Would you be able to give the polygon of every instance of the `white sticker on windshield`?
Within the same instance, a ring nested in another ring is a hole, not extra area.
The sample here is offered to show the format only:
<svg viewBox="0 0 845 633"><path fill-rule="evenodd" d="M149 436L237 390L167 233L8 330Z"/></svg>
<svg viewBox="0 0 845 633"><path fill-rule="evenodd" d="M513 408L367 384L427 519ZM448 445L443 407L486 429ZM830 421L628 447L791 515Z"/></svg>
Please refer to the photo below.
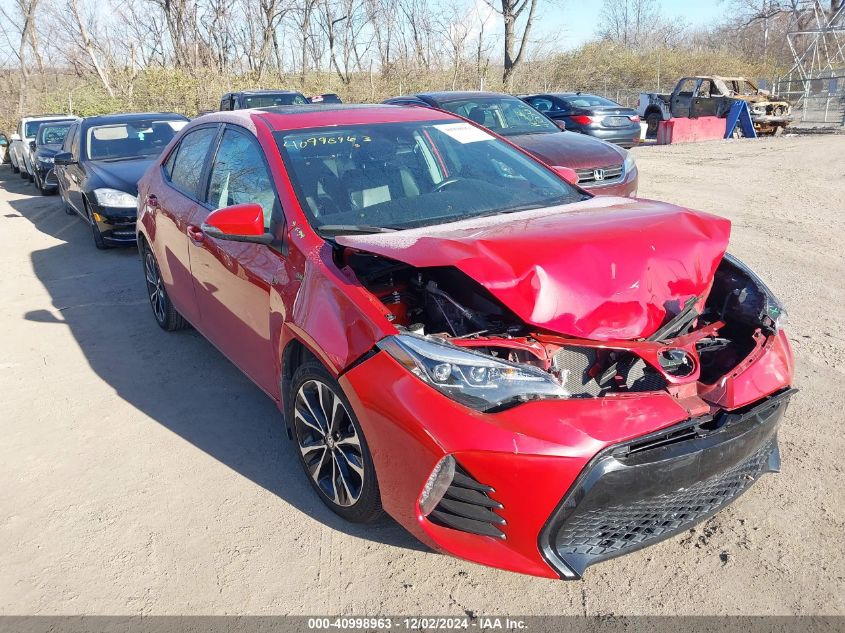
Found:
<svg viewBox="0 0 845 633"><path fill-rule="evenodd" d="M455 123L435 125L434 127L448 135L463 144L481 141L492 140L494 137L481 129L464 122Z"/></svg>

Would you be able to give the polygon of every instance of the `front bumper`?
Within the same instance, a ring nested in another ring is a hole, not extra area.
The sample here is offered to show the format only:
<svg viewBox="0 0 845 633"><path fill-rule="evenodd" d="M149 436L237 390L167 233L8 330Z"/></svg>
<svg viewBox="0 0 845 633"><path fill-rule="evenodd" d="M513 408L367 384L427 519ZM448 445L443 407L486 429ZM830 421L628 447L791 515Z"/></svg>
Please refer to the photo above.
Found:
<svg viewBox="0 0 845 633"><path fill-rule="evenodd" d="M379 352L345 372L339 379L362 426L375 466L384 509L407 530L428 546L474 562L522 573L551 578L576 577L579 572L549 555L540 544L543 533L556 539L564 523L560 508L598 456L669 427L702 424L700 419L692 419L685 402L665 392L646 392L615 397L531 401L497 413L480 413L461 406L416 378L385 352ZM740 410L788 387L791 380L791 353L783 334L773 338L752 364L723 379L719 392L710 394L724 409ZM473 504L487 510L472 509L485 525L463 524L464 530L449 525L449 517L423 517L417 500L435 465L446 455L452 455L459 465L484 492L489 502L474 494ZM638 490L628 490L623 500L637 501ZM697 474L702 481L711 475L702 470Z"/></svg>
<svg viewBox="0 0 845 633"><path fill-rule="evenodd" d="M135 208L127 209L119 209L94 205L94 211L96 215L94 219L103 238L107 243L115 245L130 245L136 243L136 212Z"/></svg>
<svg viewBox="0 0 845 633"><path fill-rule="evenodd" d="M688 421L642 438L605 449L593 459L552 516L540 536L540 547L547 561L566 579L579 579L588 565L633 551L671 537L712 516L747 490L763 473L779 471L780 461L776 432L794 390L788 389L741 412L726 413Z"/></svg>
<svg viewBox="0 0 845 633"><path fill-rule="evenodd" d="M36 165L38 176L44 188L57 188L59 183L55 173L54 166L37 161Z"/></svg>

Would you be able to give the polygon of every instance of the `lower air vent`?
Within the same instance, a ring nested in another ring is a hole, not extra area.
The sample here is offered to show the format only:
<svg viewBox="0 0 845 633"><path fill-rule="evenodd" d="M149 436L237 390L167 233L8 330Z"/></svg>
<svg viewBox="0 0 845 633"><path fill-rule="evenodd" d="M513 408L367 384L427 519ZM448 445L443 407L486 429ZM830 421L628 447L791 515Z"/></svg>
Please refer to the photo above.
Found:
<svg viewBox="0 0 845 633"><path fill-rule="evenodd" d="M433 523L465 532L504 539L505 535L499 527L506 524L506 520L494 511L503 509L503 505L488 496L494 492L493 488L477 481L459 465L456 465L454 479L441 500L428 517Z"/></svg>

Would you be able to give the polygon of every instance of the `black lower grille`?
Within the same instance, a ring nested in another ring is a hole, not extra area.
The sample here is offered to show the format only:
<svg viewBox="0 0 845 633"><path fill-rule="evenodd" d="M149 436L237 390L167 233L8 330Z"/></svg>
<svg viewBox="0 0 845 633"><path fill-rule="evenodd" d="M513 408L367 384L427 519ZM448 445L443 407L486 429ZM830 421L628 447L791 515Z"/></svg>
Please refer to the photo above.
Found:
<svg viewBox="0 0 845 633"><path fill-rule="evenodd" d="M505 525L506 520L494 511L503 509L502 504L491 498L490 494L495 492L493 488L477 481L459 465L456 465L455 475L443 498L428 516L429 520L436 524L466 532L499 538L506 538L500 527Z"/></svg>
<svg viewBox="0 0 845 633"><path fill-rule="evenodd" d="M555 543L558 553L564 557L578 554L593 557L609 557L628 549L648 544L648 541L660 539L663 535L675 533L711 515L717 510L729 503L752 485L757 478L766 471L770 456L777 446L773 440L749 459L733 468L684 489L670 493L636 501L632 503L593 509L573 517L558 534Z"/></svg>
<svg viewBox="0 0 845 633"><path fill-rule="evenodd" d="M764 473L779 470L776 430L794 390L788 389L742 411L687 421L654 434L608 448L593 459L570 490L547 523L540 537L540 548L549 563L565 578L579 578L588 565L632 551L672 536L711 516L741 495Z"/></svg>

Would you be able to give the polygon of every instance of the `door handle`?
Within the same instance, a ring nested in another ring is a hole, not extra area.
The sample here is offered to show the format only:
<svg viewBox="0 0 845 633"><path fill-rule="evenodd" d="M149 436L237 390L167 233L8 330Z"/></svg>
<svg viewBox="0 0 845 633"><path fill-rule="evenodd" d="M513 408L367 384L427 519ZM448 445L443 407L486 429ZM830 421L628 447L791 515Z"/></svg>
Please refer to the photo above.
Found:
<svg viewBox="0 0 845 633"><path fill-rule="evenodd" d="M188 225L186 230L187 234L192 241L196 243L200 243L204 241L204 234L201 228L194 225Z"/></svg>
<svg viewBox="0 0 845 633"><path fill-rule="evenodd" d="M149 194L146 198L146 206L153 208L159 208L158 198L153 194Z"/></svg>

